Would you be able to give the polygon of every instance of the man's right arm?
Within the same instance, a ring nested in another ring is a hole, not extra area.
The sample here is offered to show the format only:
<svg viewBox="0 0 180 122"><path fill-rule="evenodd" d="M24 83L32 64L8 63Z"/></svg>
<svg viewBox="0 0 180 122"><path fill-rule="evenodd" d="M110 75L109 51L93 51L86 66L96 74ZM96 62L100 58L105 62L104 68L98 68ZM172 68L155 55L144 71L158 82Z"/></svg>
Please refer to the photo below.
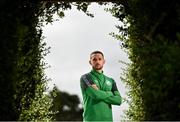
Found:
<svg viewBox="0 0 180 122"><path fill-rule="evenodd" d="M114 80L112 87L111 91L112 91L114 95L110 97L109 97L106 99L104 101L110 104L116 105L120 105L122 102L122 98L117 88L115 81Z"/></svg>
<svg viewBox="0 0 180 122"><path fill-rule="evenodd" d="M87 74L85 75L83 75L80 80L81 84L81 89L89 96L94 99L99 100L104 100L109 97L113 96L113 92L109 91L103 91L96 88L97 87L94 83L89 77Z"/></svg>
<svg viewBox="0 0 180 122"><path fill-rule="evenodd" d="M109 98L104 99L105 102L111 104L116 105L120 105L122 103L122 99L120 94L114 81L113 86L113 87L111 91L113 92L113 96L107 97ZM97 90L99 90L99 88L94 84L90 86L93 86L91 87Z"/></svg>

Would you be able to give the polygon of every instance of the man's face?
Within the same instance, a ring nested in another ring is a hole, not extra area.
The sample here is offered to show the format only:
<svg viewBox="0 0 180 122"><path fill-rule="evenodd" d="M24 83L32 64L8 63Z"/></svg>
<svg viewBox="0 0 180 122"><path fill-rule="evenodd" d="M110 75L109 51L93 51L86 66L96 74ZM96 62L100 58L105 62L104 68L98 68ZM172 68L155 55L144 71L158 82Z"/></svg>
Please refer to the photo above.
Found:
<svg viewBox="0 0 180 122"><path fill-rule="evenodd" d="M92 54L90 58L90 61L89 62L92 67L96 70L102 70L103 66L105 62L104 57L99 53L95 54Z"/></svg>

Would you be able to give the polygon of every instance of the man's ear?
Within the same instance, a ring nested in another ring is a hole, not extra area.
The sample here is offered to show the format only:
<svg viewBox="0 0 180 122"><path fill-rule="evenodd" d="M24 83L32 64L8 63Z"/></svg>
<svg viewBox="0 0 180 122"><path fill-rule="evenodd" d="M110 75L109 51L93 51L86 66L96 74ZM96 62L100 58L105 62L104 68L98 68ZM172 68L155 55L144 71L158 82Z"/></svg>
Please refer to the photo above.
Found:
<svg viewBox="0 0 180 122"><path fill-rule="evenodd" d="M91 61L89 59L89 63L91 66Z"/></svg>

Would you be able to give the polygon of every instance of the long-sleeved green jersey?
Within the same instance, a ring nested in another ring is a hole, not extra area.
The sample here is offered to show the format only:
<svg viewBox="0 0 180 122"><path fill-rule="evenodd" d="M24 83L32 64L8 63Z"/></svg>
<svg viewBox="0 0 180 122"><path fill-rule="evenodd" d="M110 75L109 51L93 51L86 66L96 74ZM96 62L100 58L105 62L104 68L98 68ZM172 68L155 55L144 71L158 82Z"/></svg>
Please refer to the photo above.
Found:
<svg viewBox="0 0 180 122"><path fill-rule="evenodd" d="M80 80L81 88L81 89L83 97L84 107L83 117L83 121L87 122L88 121L113 121L112 112L112 106L110 105L120 105L121 103L121 97L116 85L115 81L113 79L106 76L102 73L100 73L93 69L91 72L84 75L83 74ZM100 89L98 90L92 88L91 84L96 84L96 86Z"/></svg>

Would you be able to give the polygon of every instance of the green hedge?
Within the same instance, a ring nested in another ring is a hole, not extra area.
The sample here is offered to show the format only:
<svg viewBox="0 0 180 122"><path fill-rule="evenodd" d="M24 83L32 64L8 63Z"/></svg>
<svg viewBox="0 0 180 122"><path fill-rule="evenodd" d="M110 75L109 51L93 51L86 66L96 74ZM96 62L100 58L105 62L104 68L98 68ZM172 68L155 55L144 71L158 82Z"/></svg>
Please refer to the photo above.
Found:
<svg viewBox="0 0 180 122"><path fill-rule="evenodd" d="M119 26L120 34L113 34L116 38L122 41L122 45L127 51L129 55L131 62L126 72L126 76L123 78L129 87L130 89L128 93L131 100L129 100L129 109L127 113L128 118L132 120L180 120L180 96L179 92L180 86L180 58L179 54L180 50L180 30L179 32L180 24L180 2L177 0L133 0L123 1L123 0L118 3L114 4L112 8L108 10L115 16L115 17L124 22L125 25L123 27Z"/></svg>

